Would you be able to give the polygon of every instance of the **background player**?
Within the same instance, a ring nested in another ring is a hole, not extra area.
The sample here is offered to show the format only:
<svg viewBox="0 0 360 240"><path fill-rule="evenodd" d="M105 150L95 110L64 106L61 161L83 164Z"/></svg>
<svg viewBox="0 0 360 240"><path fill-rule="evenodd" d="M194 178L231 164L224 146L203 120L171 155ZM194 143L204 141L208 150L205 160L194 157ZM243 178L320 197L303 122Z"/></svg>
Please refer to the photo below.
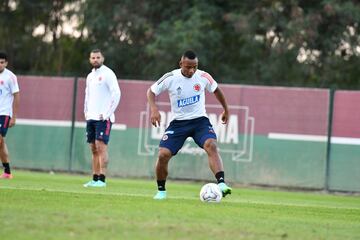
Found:
<svg viewBox="0 0 360 240"><path fill-rule="evenodd" d="M104 57L100 49L91 50L89 61L93 68L91 72L87 75L86 84L84 110L85 118L87 122L86 130L87 138L92 154L92 161L93 179L84 185L84 187L105 187L106 185L105 178L108 161L108 154L107 145L109 141L110 133L112 124L115 120L114 112L120 101L121 93L115 73L109 68L103 64L104 60Z"/></svg>
<svg viewBox="0 0 360 240"><path fill-rule="evenodd" d="M6 68L8 63L7 56L5 52L0 52L0 157L2 164L4 168L4 173L0 177L2 179L11 179L13 176L10 169L10 163L8 149L5 140L8 128L14 126L16 122L16 116L18 109L20 99L18 82L16 75Z"/></svg>

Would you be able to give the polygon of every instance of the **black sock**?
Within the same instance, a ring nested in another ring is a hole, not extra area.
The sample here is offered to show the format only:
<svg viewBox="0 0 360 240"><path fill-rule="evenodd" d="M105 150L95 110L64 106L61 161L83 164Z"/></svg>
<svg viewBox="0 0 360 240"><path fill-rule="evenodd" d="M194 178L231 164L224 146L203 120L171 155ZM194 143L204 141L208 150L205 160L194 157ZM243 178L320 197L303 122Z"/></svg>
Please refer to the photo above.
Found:
<svg viewBox="0 0 360 240"><path fill-rule="evenodd" d="M103 182L105 182L105 178L106 178L104 174L100 174L99 176L99 180Z"/></svg>
<svg viewBox="0 0 360 240"><path fill-rule="evenodd" d="M2 163L2 164L4 168L4 172L8 174L11 174L10 167L9 163Z"/></svg>
<svg viewBox="0 0 360 240"><path fill-rule="evenodd" d="M157 184L159 192L160 191L166 191L165 185L166 181L167 180L157 180Z"/></svg>
<svg viewBox="0 0 360 240"><path fill-rule="evenodd" d="M99 179L99 175L95 174L93 174L93 181L98 181Z"/></svg>
<svg viewBox="0 0 360 240"><path fill-rule="evenodd" d="M216 173L215 176L217 180L218 183L222 183L225 182L224 175L224 171L220 171Z"/></svg>

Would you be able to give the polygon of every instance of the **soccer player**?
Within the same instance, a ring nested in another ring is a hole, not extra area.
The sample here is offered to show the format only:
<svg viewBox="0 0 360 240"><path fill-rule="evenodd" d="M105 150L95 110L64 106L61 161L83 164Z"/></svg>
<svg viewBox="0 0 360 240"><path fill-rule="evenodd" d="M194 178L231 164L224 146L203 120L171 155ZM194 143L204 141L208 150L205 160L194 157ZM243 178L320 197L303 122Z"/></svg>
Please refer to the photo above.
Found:
<svg viewBox="0 0 360 240"><path fill-rule="evenodd" d="M152 125L156 127L160 125L161 117L157 106L155 102L155 97L164 91L168 91L171 105L171 110L173 118L166 130L159 145L158 157L155 168L158 190L154 198L158 200L166 199L167 195L165 185L168 174L168 163L172 156L176 155L181 148L188 137L192 137L197 145L205 150L208 156L209 167L214 174L220 188L224 196L231 193L232 189L226 185L224 177L224 172L222 160L219 154L217 143L217 138L212 126L207 117L205 107L205 89L213 93L224 109L221 116L223 125L227 123L229 114L228 107L223 93L214 79L207 72L197 69L198 65L198 59L195 53L189 50L183 54L179 63L180 68L172 71L165 74L147 90L147 96L150 107L151 115L150 117Z"/></svg>
<svg viewBox="0 0 360 240"><path fill-rule="evenodd" d="M4 168L4 174L0 175L0 179L11 179L13 176L10 169L10 163L8 149L5 140L8 128L10 128L14 126L16 122L16 116L20 100L19 89L17 78L11 71L6 68L8 63L7 54L3 52L0 52L0 157L2 164Z"/></svg>
<svg viewBox="0 0 360 240"><path fill-rule="evenodd" d="M87 142L89 143L92 154L92 163L93 179L84 185L84 187L106 187L106 180L105 182L108 160L108 152L107 145L109 141L110 133L112 124L115 120L115 116L114 113L120 101L121 93L115 73L109 68L103 64L104 60L104 57L100 49L91 50L89 61L93 68L91 72L87 75L86 84L84 110L85 118L87 122L86 128Z"/></svg>

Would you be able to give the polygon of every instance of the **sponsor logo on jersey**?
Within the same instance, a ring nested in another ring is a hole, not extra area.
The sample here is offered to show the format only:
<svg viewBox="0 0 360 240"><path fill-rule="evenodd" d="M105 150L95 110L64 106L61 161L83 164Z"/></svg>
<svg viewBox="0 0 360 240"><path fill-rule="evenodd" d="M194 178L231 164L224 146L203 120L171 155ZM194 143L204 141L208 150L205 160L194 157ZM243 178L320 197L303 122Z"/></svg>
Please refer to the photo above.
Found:
<svg viewBox="0 0 360 240"><path fill-rule="evenodd" d="M196 95L188 98L177 100L177 103L178 107L182 107L194 104L198 102L199 102L200 98L200 95Z"/></svg>
<svg viewBox="0 0 360 240"><path fill-rule="evenodd" d="M197 92L199 92L201 89L201 85L199 84L195 84L193 87L193 89Z"/></svg>

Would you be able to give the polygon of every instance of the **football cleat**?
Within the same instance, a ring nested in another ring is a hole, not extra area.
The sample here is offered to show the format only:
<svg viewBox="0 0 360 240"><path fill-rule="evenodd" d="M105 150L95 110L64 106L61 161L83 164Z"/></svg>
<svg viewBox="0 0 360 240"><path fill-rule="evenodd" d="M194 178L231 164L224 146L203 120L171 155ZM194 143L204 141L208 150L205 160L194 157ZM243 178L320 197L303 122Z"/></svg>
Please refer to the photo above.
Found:
<svg viewBox="0 0 360 240"><path fill-rule="evenodd" d="M153 199L158 200L163 200L167 198L167 192L165 191L158 191L154 197L153 198Z"/></svg>
<svg viewBox="0 0 360 240"><path fill-rule="evenodd" d="M100 180L96 181L92 186L93 187L106 187L106 183Z"/></svg>
<svg viewBox="0 0 360 240"><path fill-rule="evenodd" d="M12 174L4 173L1 175L0 174L0 179L12 179L13 177L13 175Z"/></svg>
<svg viewBox="0 0 360 240"><path fill-rule="evenodd" d="M85 187L93 187L93 185L97 182L93 180L90 181L82 185Z"/></svg>
<svg viewBox="0 0 360 240"><path fill-rule="evenodd" d="M233 189L228 186L223 182L221 183L218 184L218 185L221 191L222 191L223 197L224 197L229 194L231 194L232 190Z"/></svg>

